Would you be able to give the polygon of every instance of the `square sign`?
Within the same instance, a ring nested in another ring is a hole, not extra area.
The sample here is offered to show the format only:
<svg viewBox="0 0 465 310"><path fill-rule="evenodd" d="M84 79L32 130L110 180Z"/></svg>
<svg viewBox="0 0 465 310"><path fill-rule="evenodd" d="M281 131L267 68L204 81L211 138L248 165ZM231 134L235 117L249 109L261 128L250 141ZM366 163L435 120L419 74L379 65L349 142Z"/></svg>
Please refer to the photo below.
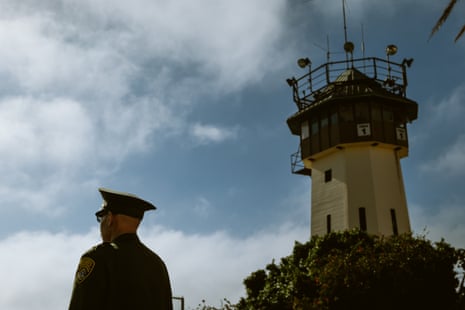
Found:
<svg viewBox="0 0 465 310"><path fill-rule="evenodd" d="M368 123L359 123L361 124L357 124L357 134L359 137L366 136L370 136L371 134L370 124Z"/></svg>
<svg viewBox="0 0 465 310"><path fill-rule="evenodd" d="M396 134L397 140L404 141L407 139L406 134L405 128L396 128Z"/></svg>

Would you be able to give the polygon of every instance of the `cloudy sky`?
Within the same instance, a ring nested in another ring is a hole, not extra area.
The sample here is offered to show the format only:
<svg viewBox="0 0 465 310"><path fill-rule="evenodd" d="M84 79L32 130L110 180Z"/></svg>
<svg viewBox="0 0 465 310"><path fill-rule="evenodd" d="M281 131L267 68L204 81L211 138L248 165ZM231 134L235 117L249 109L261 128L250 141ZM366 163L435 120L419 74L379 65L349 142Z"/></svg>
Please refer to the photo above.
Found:
<svg viewBox="0 0 465 310"><path fill-rule="evenodd" d="M209 304L218 305L225 296L234 302L244 295L243 279L252 272L290 253L295 240L306 242L310 231L310 178L291 174L289 156L298 148L298 138L290 134L285 121L296 110L286 78L304 74L295 61L302 56L311 58L314 64L325 63L328 37L331 60L344 60L342 10L341 0L179 0L175 1L143 0L0 0L0 276L0 308L11 310L65 309L68 305L75 270L81 254L100 240L94 213L102 203L97 188L101 186L134 193L153 202L159 209L145 218L140 233L142 240L164 258L170 272L174 295L185 297L187 308L193 308L205 298ZM383 58L386 44L397 44L399 51L393 61L413 57L415 61L409 71L408 96L419 103L419 119L409 126L410 155L402 164L412 226L415 232L436 241L442 238L456 247L465 247L465 131L462 126L465 113L465 38L454 44L453 39L463 23L464 1L460 2L443 28L428 42L429 33L448 1L403 0L399 1L347 0L347 27L349 39L355 43L355 57L361 57L362 28L366 55Z"/></svg>

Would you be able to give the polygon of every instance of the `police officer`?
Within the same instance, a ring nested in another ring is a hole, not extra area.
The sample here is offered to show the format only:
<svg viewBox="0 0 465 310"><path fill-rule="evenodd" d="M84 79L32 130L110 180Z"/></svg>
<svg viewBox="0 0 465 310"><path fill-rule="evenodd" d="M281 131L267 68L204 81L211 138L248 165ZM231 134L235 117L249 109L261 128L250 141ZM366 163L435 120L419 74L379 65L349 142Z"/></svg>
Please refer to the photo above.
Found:
<svg viewBox="0 0 465 310"><path fill-rule="evenodd" d="M69 307L69 310L111 310L123 309L128 310L172 310L172 296L168 272L166 266L159 256L146 247L139 239L136 233L145 211L156 209L154 205L131 194L119 192L99 187L103 200L102 208L96 214L99 223L103 243L93 248L82 255L75 277L74 286Z"/></svg>

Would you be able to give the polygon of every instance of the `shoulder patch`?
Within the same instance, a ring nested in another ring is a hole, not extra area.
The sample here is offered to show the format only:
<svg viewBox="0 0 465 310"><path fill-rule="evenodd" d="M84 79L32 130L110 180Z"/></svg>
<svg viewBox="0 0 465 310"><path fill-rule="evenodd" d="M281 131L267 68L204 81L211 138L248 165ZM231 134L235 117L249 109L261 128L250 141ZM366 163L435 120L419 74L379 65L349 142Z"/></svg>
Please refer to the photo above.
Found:
<svg viewBox="0 0 465 310"><path fill-rule="evenodd" d="M81 258L75 278L75 283L77 284L81 284L91 273L95 265L95 261L91 258L85 256Z"/></svg>

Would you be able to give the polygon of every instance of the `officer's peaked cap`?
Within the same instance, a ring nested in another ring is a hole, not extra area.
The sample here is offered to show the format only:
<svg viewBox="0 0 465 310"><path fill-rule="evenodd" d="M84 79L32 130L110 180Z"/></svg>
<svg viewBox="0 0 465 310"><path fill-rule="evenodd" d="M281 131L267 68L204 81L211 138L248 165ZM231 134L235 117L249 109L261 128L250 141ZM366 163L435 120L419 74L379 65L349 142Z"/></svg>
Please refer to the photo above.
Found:
<svg viewBox="0 0 465 310"><path fill-rule="evenodd" d="M98 217L104 214L109 211L115 214L122 214L137 218L142 219L145 211L151 210L155 210L156 208L153 204L138 197L130 193L120 192L104 188L98 188L99 191L104 201L102 205L102 209L95 213Z"/></svg>

